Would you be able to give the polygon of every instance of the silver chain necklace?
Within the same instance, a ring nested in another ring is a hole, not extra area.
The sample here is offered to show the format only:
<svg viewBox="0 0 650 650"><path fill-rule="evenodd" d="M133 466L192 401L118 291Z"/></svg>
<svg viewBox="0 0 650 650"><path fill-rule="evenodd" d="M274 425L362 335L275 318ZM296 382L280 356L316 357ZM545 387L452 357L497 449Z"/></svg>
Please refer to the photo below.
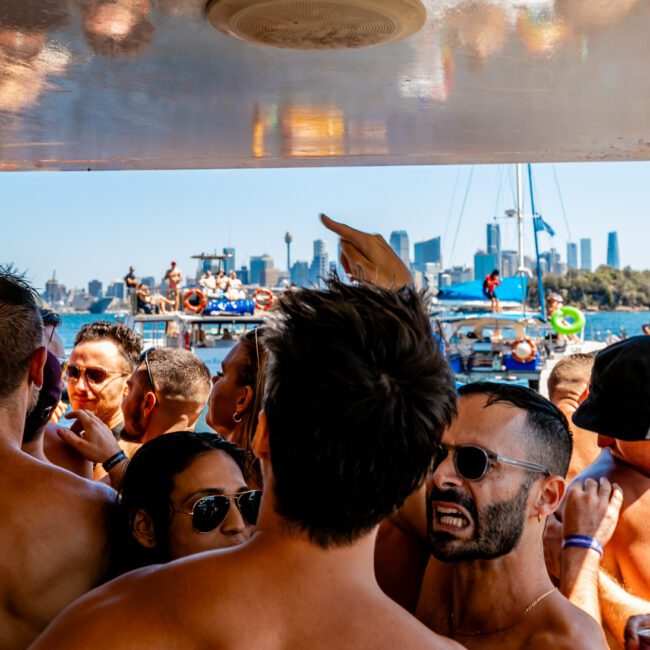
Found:
<svg viewBox="0 0 650 650"><path fill-rule="evenodd" d="M528 605L521 616L513 623L505 627L496 630L488 631L477 630L469 632L464 632L459 629L456 624L453 608L453 603L450 615L450 625L452 633L462 636L492 635L506 631L516 626L543 600L557 590L555 587L539 596Z"/></svg>

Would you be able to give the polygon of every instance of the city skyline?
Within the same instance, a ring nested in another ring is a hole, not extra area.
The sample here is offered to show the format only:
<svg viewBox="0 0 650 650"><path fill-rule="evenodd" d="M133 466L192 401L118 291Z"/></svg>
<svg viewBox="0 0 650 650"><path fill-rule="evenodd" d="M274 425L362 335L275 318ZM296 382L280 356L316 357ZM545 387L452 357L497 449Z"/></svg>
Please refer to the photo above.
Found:
<svg viewBox="0 0 650 650"><path fill-rule="evenodd" d="M515 204L512 166L417 167L271 170L218 170L214 171L35 174L19 173L6 176L3 194L9 226L0 246L0 262L12 262L41 289L56 270L58 280L72 288L86 288L89 280L98 279L105 284L123 277L132 263L139 276L161 277L173 258L187 275L197 269L190 255L235 247L238 267L256 255L268 254L282 270L286 259L285 232L292 233L291 261L312 261L313 240L325 240L331 261L337 257L337 238L322 227L317 216L321 210L362 230L381 233L388 242L392 230L406 230L411 241L410 256L413 261L414 244L441 237L441 255L445 267L471 265L476 251L485 248L486 224L498 219L503 252L516 249L516 224L503 213ZM649 163L534 165L537 209L558 234L553 238L540 232L541 250L555 249L565 254L567 242L591 237L593 269L606 262L608 233L616 226L622 257L620 266L647 267L644 243L650 233L648 221L639 217L645 208L641 181L650 170ZM532 256L534 249L531 219L525 219L525 254ZM621 194L626 197L626 209L617 214ZM554 176L560 181L562 193L557 192ZM527 197L523 212L530 213Z"/></svg>

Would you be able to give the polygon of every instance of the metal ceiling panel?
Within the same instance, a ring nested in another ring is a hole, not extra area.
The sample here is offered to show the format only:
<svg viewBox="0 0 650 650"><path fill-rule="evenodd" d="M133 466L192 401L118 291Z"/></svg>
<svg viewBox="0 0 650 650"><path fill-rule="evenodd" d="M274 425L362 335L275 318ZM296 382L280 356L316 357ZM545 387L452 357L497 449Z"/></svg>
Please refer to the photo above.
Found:
<svg viewBox="0 0 650 650"><path fill-rule="evenodd" d="M206 19L204 0L0 0L0 170L144 169L313 166L326 165L474 163L532 161L644 160L650 159L650 7L647 0L426 0L426 26L413 36L396 43L352 50L314 51L285 50L246 43L215 30Z"/></svg>

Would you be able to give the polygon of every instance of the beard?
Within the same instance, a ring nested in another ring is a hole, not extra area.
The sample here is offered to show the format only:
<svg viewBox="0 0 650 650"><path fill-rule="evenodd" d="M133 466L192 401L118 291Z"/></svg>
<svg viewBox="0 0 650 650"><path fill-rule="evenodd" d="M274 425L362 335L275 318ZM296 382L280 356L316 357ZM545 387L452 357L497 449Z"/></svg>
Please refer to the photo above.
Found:
<svg viewBox="0 0 650 650"><path fill-rule="evenodd" d="M142 420L139 413L137 412L128 415L129 417L124 416L124 421L125 427L121 433L121 437L124 441L134 443L141 443L144 436L144 429L142 425Z"/></svg>
<svg viewBox="0 0 650 650"><path fill-rule="evenodd" d="M433 488L427 502L428 545L430 553L438 560L446 562L456 562L494 559L506 555L516 548L523 534L528 496L530 489L530 482L526 480L515 495L509 499L493 503L479 510L471 498L455 490L441 491ZM474 533L471 539L463 539L447 532L433 530L434 515L431 501L447 502L461 506L471 515L474 525Z"/></svg>

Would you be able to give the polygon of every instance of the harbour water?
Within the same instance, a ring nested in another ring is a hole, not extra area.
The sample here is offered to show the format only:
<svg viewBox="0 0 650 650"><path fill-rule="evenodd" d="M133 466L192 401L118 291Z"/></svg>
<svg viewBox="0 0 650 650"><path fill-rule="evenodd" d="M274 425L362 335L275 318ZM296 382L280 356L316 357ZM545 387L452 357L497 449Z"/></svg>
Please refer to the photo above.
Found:
<svg viewBox="0 0 650 650"><path fill-rule="evenodd" d="M604 340L609 333L620 335L622 329L627 336L641 335L641 326L650 322L650 310L641 312L595 312L586 314L587 320L585 337L590 340ZM60 332L67 351L72 348L75 335L84 324L100 320L115 321L115 314L107 313L103 314L63 314Z"/></svg>

